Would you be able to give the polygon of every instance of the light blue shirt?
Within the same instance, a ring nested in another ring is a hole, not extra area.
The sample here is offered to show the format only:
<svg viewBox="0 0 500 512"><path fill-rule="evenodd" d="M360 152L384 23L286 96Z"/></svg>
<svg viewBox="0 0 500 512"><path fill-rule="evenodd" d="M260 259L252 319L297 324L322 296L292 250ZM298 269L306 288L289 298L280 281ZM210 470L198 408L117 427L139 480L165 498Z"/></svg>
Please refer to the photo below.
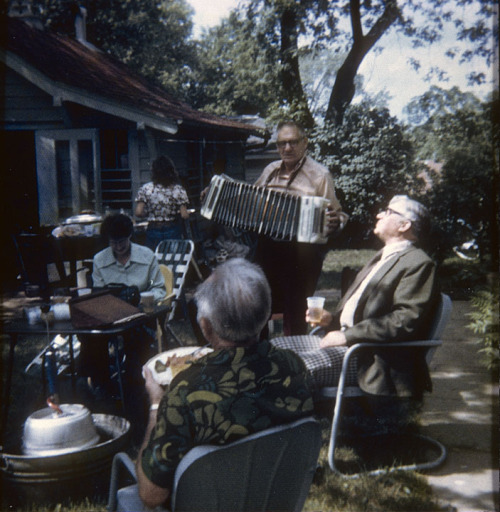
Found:
<svg viewBox="0 0 500 512"><path fill-rule="evenodd" d="M103 287L110 284L123 284L129 286L137 286L140 292L149 291L153 291L155 300L161 300L166 296L166 292L163 275L160 270L156 255L148 248L131 242L131 252L129 260L123 265L116 260L110 247L106 248L95 255L93 261L93 286L98 287Z"/></svg>

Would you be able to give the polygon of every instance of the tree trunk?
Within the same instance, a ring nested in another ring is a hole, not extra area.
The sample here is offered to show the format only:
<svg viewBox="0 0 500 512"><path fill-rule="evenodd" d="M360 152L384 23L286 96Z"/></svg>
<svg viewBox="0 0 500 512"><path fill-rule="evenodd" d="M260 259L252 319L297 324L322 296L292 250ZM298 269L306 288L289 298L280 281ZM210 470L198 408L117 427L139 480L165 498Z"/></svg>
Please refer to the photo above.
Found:
<svg viewBox="0 0 500 512"><path fill-rule="evenodd" d="M350 12L353 37L353 44L342 66L339 68L335 82L330 96L328 108L325 117L325 122L332 122L339 126L342 122L345 111L351 102L355 92L355 87L354 80L363 59L370 50L400 15L399 8L397 4L397 0L388 0L384 11L380 17L366 36L363 35L360 13L360 0L350 0Z"/></svg>
<svg viewBox="0 0 500 512"><path fill-rule="evenodd" d="M299 67L299 63L297 39L297 17L296 12L292 9L285 9L282 13L280 18L281 30L281 62L282 66L281 77L285 98L293 111L298 113L299 120L306 128L312 128L314 125L314 120L309 108L305 94L303 90Z"/></svg>

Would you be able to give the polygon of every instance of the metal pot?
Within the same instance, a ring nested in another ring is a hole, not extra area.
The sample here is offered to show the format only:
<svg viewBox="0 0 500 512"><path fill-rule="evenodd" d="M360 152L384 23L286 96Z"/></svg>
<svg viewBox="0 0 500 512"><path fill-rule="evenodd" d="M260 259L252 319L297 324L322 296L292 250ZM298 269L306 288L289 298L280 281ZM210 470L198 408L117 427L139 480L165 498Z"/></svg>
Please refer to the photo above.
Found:
<svg viewBox="0 0 500 512"><path fill-rule="evenodd" d="M61 454L84 449L98 443L99 437L91 415L88 409L80 404L62 404L60 407L62 414L48 407L35 412L28 417L24 425L23 446L23 454L32 455L44 456Z"/></svg>
<svg viewBox="0 0 500 512"><path fill-rule="evenodd" d="M92 447L61 454L48 456L35 455L35 456L0 453L0 473L4 494L4 500L7 507L30 504L57 503L72 501L86 497L90 499L107 496L112 459L117 452L123 451L129 447L130 424L125 418L104 414L92 414L94 423L100 436L100 442Z"/></svg>
<svg viewBox="0 0 500 512"><path fill-rule="evenodd" d="M90 224L102 222L103 218L99 213L91 212L83 212L79 214L68 218L63 221L63 225L74 224Z"/></svg>

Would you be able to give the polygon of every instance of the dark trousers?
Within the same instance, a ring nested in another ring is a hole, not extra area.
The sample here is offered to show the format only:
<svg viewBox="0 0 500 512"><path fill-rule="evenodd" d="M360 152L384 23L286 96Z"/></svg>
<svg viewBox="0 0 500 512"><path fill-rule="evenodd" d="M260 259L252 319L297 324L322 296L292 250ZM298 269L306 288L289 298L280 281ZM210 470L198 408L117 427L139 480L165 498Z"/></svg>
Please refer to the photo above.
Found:
<svg viewBox="0 0 500 512"><path fill-rule="evenodd" d="M182 239L182 231L180 223L177 221L173 221L170 223L166 223L163 227L159 227L152 226L147 228L146 233L146 244L151 250L155 251L157 246L162 240L169 239Z"/></svg>
<svg viewBox="0 0 500 512"><path fill-rule="evenodd" d="M118 356L122 373L121 377L125 402L125 415L131 423L132 434L135 441L141 441L147 419L147 399L142 372L142 366L156 353L155 322L140 326L127 332L115 346L114 350L119 350ZM99 389L99 395L89 399L89 407L93 410L100 404L93 403L96 398L109 402L113 396L119 396L118 380L116 375L112 378L118 369L116 365L115 354L111 355L108 348L109 336L80 336L81 346L78 373L81 378L91 377L94 392Z"/></svg>
<svg viewBox="0 0 500 512"><path fill-rule="evenodd" d="M283 313L283 327L285 336L307 334L307 324L305 320L305 314L307 307L307 297L313 295L321 272L325 251L324 245L290 242L280 242L262 236L258 241L255 260L263 269L270 284L272 293L272 313Z"/></svg>

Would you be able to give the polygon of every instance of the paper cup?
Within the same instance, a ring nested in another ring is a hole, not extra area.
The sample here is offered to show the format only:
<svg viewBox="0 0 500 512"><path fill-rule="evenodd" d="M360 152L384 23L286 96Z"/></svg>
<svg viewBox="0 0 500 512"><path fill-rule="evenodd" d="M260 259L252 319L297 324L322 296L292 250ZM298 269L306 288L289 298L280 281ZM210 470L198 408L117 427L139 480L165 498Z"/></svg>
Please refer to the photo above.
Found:
<svg viewBox="0 0 500 512"><path fill-rule="evenodd" d="M154 293L150 291L145 291L147 292L141 292L141 302L142 308L144 313L150 313L154 311L155 304Z"/></svg>
<svg viewBox="0 0 500 512"><path fill-rule="evenodd" d="M323 309L325 301L324 297L313 296L307 298L307 305L309 312L309 322L316 323L320 322Z"/></svg>

